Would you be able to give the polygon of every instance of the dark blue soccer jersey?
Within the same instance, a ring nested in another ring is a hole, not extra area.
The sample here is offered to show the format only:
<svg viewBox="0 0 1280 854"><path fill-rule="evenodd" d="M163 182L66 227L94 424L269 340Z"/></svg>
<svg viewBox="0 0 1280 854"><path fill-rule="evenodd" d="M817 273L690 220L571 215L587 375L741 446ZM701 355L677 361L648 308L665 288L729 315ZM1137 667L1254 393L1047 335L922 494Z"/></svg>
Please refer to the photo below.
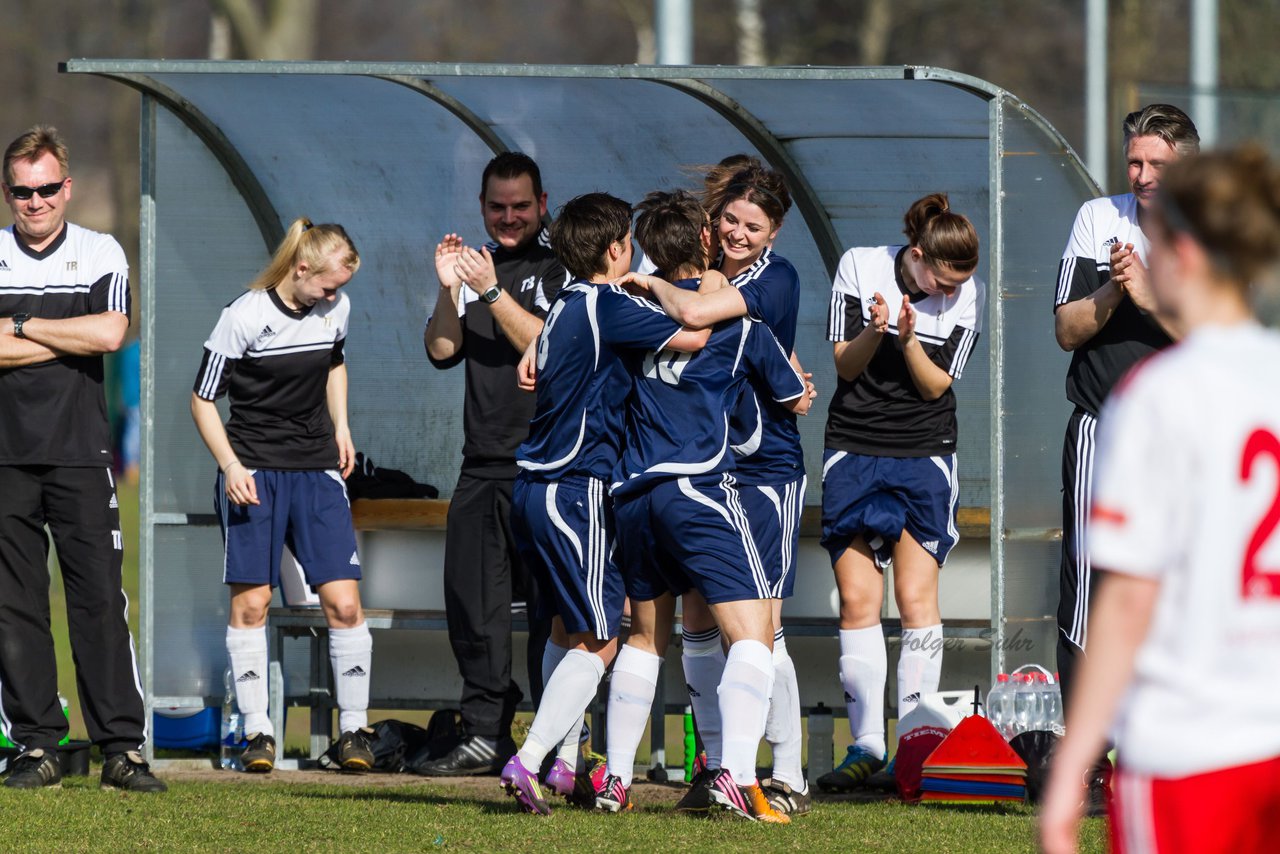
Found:
<svg viewBox="0 0 1280 854"><path fill-rule="evenodd" d="M766 247L757 261L732 279L731 284L738 289L746 304L751 317L767 324L788 355L794 350L797 329L800 289L798 274L789 262Z"/></svg>
<svg viewBox="0 0 1280 854"><path fill-rule="evenodd" d="M773 401L792 400L805 392L804 382L791 366L788 357L768 327L747 317L718 323L704 349L694 354L665 351L625 355L635 385L627 414L627 443L613 488L615 497L643 490L656 480L732 470L736 466L730 446L729 414L750 375L761 377Z"/></svg>
<svg viewBox="0 0 1280 854"><path fill-rule="evenodd" d="M795 415L772 400L768 389L754 379L743 386L731 418L731 444L737 457L736 476L740 482L753 485L791 482L804 473L803 452ZM790 263L767 247L758 260L731 280L747 304L749 316L766 324L789 356L793 349L796 335L800 289L798 275ZM700 280L690 279L675 283L679 287L696 290Z"/></svg>
<svg viewBox="0 0 1280 854"><path fill-rule="evenodd" d="M517 462L524 474L544 481L575 474L610 480L621 450L627 398L632 386L631 375L618 353L625 350L661 351L682 328L653 303L631 295L619 287L578 280L562 289L550 308L540 335L537 354L537 404L528 439L517 451Z"/></svg>

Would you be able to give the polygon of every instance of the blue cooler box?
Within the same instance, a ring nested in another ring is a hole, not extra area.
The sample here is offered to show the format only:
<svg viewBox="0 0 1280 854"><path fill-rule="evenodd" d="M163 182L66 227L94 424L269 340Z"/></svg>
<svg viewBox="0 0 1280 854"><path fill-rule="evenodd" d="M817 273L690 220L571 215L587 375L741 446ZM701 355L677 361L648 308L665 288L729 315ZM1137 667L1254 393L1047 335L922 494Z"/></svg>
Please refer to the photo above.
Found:
<svg viewBox="0 0 1280 854"><path fill-rule="evenodd" d="M220 740L221 710L215 707L207 707L199 709L177 708L154 709L152 740L157 748L196 750L217 749Z"/></svg>

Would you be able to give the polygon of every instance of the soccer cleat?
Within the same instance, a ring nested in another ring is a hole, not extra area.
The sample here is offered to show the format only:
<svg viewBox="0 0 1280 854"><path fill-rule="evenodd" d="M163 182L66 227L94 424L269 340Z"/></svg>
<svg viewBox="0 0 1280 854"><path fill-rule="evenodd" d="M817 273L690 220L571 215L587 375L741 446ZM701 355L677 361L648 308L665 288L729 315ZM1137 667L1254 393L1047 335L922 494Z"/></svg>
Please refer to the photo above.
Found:
<svg viewBox="0 0 1280 854"><path fill-rule="evenodd" d="M167 791L167 785L154 776L138 750L109 755L104 764L99 785L103 789L118 789L131 792L146 793L159 793Z"/></svg>
<svg viewBox="0 0 1280 854"><path fill-rule="evenodd" d="M747 805L750 819L763 823L790 824L791 820L789 815L774 808L758 784L752 784L748 786L738 787L743 799Z"/></svg>
<svg viewBox="0 0 1280 854"><path fill-rule="evenodd" d="M343 771L359 773L372 770L375 760L372 745L374 733L371 728L365 727L343 733L340 738L338 755L339 765Z"/></svg>
<svg viewBox="0 0 1280 854"><path fill-rule="evenodd" d="M790 785L783 782L771 779L761 781L760 787L768 801L775 811L788 815L801 815L810 811L812 804L811 796L807 785L803 792L796 792Z"/></svg>
<svg viewBox="0 0 1280 854"><path fill-rule="evenodd" d="M441 776L472 775L492 773L502 768L503 757L499 757L497 740L476 736L469 736L456 746L445 756L420 764L415 769L417 773L427 776Z"/></svg>
<svg viewBox="0 0 1280 854"><path fill-rule="evenodd" d="M547 816L552 813L543 796L536 775L526 769L518 756L513 756L501 771L500 780L506 791L516 799L517 803L524 811L537 815Z"/></svg>
<svg viewBox="0 0 1280 854"><path fill-rule="evenodd" d="M719 806L734 816L748 819L752 818L749 805L742 789L737 786L726 769L715 770L706 788L707 796L712 807Z"/></svg>
<svg viewBox="0 0 1280 854"><path fill-rule="evenodd" d="M863 786L870 776L885 766L885 757L875 755L863 748L851 745L844 760L836 769L823 775L818 779L817 784L822 791L830 793L840 793L852 791Z"/></svg>
<svg viewBox="0 0 1280 854"><path fill-rule="evenodd" d="M595 790L595 808L602 811L613 812L628 811L634 807L629 798L629 788L623 785L620 778L605 771L596 785ZM605 767L601 765L601 770Z"/></svg>
<svg viewBox="0 0 1280 854"><path fill-rule="evenodd" d="M711 797L711 787L721 770L705 768L694 776L689 789L677 804L675 808L677 812L699 815L704 815L716 804Z"/></svg>
<svg viewBox="0 0 1280 854"><path fill-rule="evenodd" d="M244 772L265 773L272 771L276 755L276 743L273 736L257 733L249 736L247 745L241 755L241 761Z"/></svg>
<svg viewBox="0 0 1280 854"><path fill-rule="evenodd" d="M557 758L545 778L545 782L550 791L568 798L574 793L576 775L573 768L568 765L564 760Z"/></svg>
<svg viewBox="0 0 1280 854"><path fill-rule="evenodd" d="M32 789L46 787L61 788L62 770L55 753L37 748L21 754L13 763L11 771L4 783L6 787L20 789Z"/></svg>

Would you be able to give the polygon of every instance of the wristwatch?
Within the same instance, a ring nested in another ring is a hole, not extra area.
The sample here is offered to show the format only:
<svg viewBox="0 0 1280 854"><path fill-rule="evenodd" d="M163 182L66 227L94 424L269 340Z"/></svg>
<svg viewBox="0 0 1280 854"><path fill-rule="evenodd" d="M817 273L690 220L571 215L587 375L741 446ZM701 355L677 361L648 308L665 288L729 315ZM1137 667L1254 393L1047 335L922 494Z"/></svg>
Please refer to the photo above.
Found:
<svg viewBox="0 0 1280 854"><path fill-rule="evenodd" d="M496 283L480 294L480 298L487 304L491 304L498 300L502 293L502 292Z"/></svg>
<svg viewBox="0 0 1280 854"><path fill-rule="evenodd" d="M25 312L13 314L12 319L14 334L15 338L25 338L23 331L23 326L26 321L30 319L31 315Z"/></svg>

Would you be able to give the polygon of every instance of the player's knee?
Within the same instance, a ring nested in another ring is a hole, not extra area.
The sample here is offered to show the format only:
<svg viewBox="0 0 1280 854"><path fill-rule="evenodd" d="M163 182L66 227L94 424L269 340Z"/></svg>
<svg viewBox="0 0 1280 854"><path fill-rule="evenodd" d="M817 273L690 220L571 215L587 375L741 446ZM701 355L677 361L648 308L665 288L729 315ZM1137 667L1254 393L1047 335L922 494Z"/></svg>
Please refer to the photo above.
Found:
<svg viewBox="0 0 1280 854"><path fill-rule="evenodd" d="M936 586L924 584L904 584L895 590L895 597L904 625L930 625L938 621L939 606Z"/></svg>
<svg viewBox="0 0 1280 854"><path fill-rule="evenodd" d="M326 617L331 628L353 628L362 622L362 611L358 599L353 597L330 603L326 608Z"/></svg>

